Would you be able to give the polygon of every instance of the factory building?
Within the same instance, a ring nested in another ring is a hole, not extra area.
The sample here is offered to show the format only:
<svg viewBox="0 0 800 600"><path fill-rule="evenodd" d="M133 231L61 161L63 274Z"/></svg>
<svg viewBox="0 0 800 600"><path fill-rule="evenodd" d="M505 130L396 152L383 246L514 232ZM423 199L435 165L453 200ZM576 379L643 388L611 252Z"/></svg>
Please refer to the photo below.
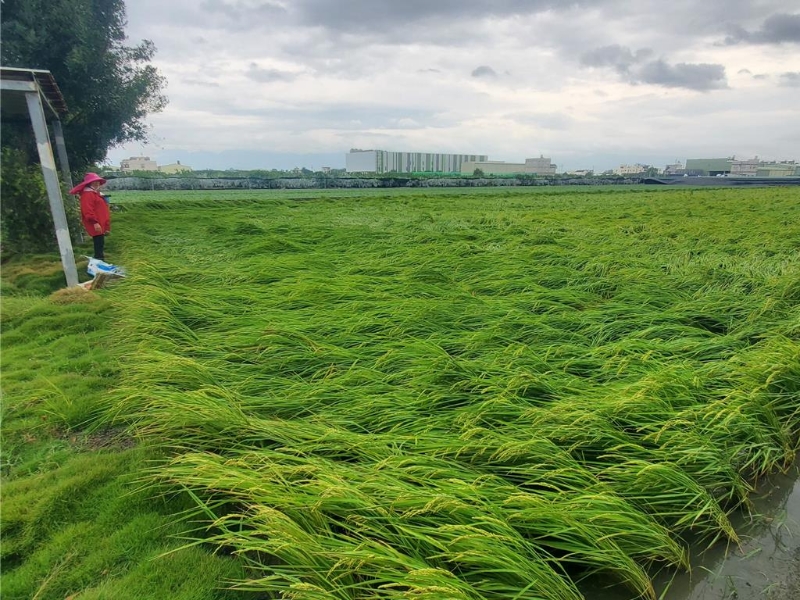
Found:
<svg viewBox="0 0 800 600"><path fill-rule="evenodd" d="M733 158L727 158L695 159L687 159L685 170L687 175L704 176L709 176L726 175L731 173Z"/></svg>
<svg viewBox="0 0 800 600"><path fill-rule="evenodd" d="M538 158L527 158L524 163L508 163L501 161L467 161L461 164L461 173L472 175L477 169L486 175L519 174L548 175L555 175L556 171L557 165L551 162L551 159L541 156Z"/></svg>
<svg viewBox="0 0 800 600"><path fill-rule="evenodd" d="M437 153L397 152L381 150L368 150L352 149L346 156L346 172L351 173L374 173L378 174L387 173L461 173L463 162L472 161L485 161L489 158L484 155L470 155Z"/></svg>

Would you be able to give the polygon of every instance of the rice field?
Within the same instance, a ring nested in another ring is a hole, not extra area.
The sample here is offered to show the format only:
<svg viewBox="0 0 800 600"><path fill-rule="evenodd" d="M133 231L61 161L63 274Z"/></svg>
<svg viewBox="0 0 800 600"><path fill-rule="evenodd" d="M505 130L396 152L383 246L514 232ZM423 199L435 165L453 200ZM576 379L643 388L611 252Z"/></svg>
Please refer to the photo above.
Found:
<svg viewBox="0 0 800 600"><path fill-rule="evenodd" d="M114 193L118 203L109 260L124 265L132 276L106 293L120 308L117 339L125 375L110 412L143 439L166 448L169 459L153 466L148 482L165 495L185 489L195 499L193 544L208 543L245 561L248 578L230 584L274 598L350 600L368 598L576 600L599 580L619 587L623 598L656 598L651 578L658 569L687 569L690 550L739 541L728 517L748 507L748 495L760 477L792 464L800 441L800 194L797 189L395 190L364 192L212 192Z"/></svg>

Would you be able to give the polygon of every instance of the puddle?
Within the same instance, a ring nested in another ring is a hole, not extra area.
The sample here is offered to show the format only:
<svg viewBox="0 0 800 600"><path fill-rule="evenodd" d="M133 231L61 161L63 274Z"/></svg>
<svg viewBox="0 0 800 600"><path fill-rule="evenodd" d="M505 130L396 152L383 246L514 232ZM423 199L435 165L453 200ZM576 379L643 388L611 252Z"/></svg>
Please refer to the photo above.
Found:
<svg viewBox="0 0 800 600"><path fill-rule="evenodd" d="M741 539L741 548L720 546L692 558L692 572L678 574L670 583L668 577L660 577L653 583L661 600L800 600L800 456L788 474L769 477L752 498L755 516L752 520L746 515L735 515L730 518Z"/></svg>
<svg viewBox="0 0 800 600"><path fill-rule="evenodd" d="M657 575L653 583L659 600L800 600L800 453L788 474L780 474L768 477L752 497L754 517L744 514L731 515L731 521L741 539L741 547L719 544L711 549L693 556L691 573L681 572L676 575L664 573ZM630 600L631 595L622 590L598 589L591 585L582 587L586 600Z"/></svg>

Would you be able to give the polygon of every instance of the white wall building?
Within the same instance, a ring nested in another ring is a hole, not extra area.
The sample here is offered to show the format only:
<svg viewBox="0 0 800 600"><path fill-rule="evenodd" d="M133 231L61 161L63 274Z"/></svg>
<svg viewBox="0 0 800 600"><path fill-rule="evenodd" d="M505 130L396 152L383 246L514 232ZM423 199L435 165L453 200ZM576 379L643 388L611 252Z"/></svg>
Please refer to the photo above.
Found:
<svg viewBox="0 0 800 600"><path fill-rule="evenodd" d="M461 173L471 175L478 169L487 175L498 174L523 174L546 175L555 175L556 171L557 165L552 163L550 158L541 157L537 158L527 158L524 163L508 163L501 161L467 161L461 164Z"/></svg>
<svg viewBox="0 0 800 600"><path fill-rule="evenodd" d="M650 167L647 165L636 163L638 164L632 165L621 165L612 172L616 175L633 175L645 173Z"/></svg>
<svg viewBox="0 0 800 600"><path fill-rule="evenodd" d="M122 160L120 166L120 171L124 172L139 171L157 171L158 167L156 162L145 156L141 156L139 157L132 157Z"/></svg>
<svg viewBox="0 0 800 600"><path fill-rule="evenodd" d="M486 161L488 156L435 153L396 152L381 150L366 150L352 149L346 156L346 172L351 173L388 173L392 172L403 173L425 172L458 173L462 171L462 164L466 161Z"/></svg>
<svg viewBox="0 0 800 600"><path fill-rule="evenodd" d="M759 167L762 164L756 156L755 158L747 160L730 160L731 166L730 175L735 176L751 176L755 177L757 175Z"/></svg>

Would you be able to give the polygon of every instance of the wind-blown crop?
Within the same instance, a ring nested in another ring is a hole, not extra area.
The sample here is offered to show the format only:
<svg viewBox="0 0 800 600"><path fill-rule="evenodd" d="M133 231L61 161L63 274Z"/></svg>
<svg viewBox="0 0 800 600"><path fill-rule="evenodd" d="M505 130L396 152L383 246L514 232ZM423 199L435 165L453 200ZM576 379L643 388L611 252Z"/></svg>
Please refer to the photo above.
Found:
<svg viewBox="0 0 800 600"><path fill-rule="evenodd" d="M119 220L130 278L111 292L128 314L120 330L129 374L114 413L144 437L168 447L170 459L152 472L165 489L191 491L207 528L197 535L247 560L253 576L238 586L290 598L483 598L572 599L582 597L578 585L592 575L610 576L639 596L654 597L649 571L664 565L687 567L686 539L738 540L727 516L744 503L757 478L794 460L800 432L800 209L792 189L533 194L523 190L438 194L381 194L302 201L245 195L221 202L166 200L131 203Z"/></svg>

